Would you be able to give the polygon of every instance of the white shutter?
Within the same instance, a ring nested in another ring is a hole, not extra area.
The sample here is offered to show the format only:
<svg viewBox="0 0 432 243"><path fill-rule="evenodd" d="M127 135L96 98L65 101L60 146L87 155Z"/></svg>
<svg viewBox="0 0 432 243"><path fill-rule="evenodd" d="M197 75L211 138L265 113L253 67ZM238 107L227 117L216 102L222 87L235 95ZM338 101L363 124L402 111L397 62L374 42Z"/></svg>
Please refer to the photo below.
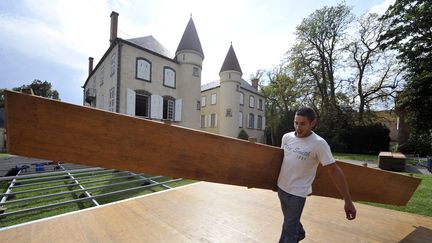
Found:
<svg viewBox="0 0 432 243"><path fill-rule="evenodd" d="M250 127L249 123L250 125L249 120L249 114L247 114L246 119L246 128L250 128L249 125Z"/></svg>
<svg viewBox="0 0 432 243"><path fill-rule="evenodd" d="M265 120L265 116L263 116L262 119L262 130L265 130L266 125Z"/></svg>
<svg viewBox="0 0 432 243"><path fill-rule="evenodd" d="M217 113L215 113L215 127L219 126L218 125L217 123L218 119Z"/></svg>
<svg viewBox="0 0 432 243"><path fill-rule="evenodd" d="M126 108L126 114L128 115L135 116L135 91L130 89L127 89L127 93Z"/></svg>
<svg viewBox="0 0 432 243"><path fill-rule="evenodd" d="M176 99L175 102L175 116L174 120L177 121L181 121L182 111L182 99Z"/></svg>
<svg viewBox="0 0 432 243"><path fill-rule="evenodd" d="M206 118L207 116L206 125L207 123L206 127L211 127L211 123L210 125L211 121L211 115L207 115Z"/></svg>
<svg viewBox="0 0 432 243"><path fill-rule="evenodd" d="M153 118L158 119L162 119L163 100L162 96L156 95L151 95L151 112L150 117Z"/></svg>
<svg viewBox="0 0 432 243"><path fill-rule="evenodd" d="M255 115L254 128L257 129L258 127L258 115Z"/></svg>

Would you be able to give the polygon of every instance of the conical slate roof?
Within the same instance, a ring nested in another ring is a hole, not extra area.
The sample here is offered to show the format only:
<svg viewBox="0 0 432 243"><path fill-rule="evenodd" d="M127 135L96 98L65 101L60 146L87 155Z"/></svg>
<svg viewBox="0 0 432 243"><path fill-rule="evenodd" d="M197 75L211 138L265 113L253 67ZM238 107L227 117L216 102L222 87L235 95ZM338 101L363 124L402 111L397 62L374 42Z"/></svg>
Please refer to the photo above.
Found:
<svg viewBox="0 0 432 243"><path fill-rule="evenodd" d="M232 44L231 45L228 52L223 64L221 68L220 73L224 71L232 70L233 71L237 71L241 73L242 73L239 63L234 50Z"/></svg>
<svg viewBox="0 0 432 243"><path fill-rule="evenodd" d="M176 56L180 51L187 50L191 50L195 51L199 53L204 57L204 55L198 35L193 21L191 17L184 32L178 47L176 51Z"/></svg>

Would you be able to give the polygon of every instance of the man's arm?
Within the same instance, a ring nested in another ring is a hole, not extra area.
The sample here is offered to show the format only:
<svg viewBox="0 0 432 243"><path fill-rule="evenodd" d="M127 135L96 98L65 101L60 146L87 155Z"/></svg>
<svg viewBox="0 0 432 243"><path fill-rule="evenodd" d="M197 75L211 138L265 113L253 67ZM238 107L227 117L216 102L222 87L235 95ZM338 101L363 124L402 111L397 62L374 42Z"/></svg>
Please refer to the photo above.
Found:
<svg viewBox="0 0 432 243"><path fill-rule="evenodd" d="M345 209L347 219L350 220L355 219L356 215L356 209L352 201L347 182L346 181L345 177L342 170L340 168L335 162L331 164L323 167L327 168L327 171L330 177L340 193L344 199L345 203L344 209Z"/></svg>

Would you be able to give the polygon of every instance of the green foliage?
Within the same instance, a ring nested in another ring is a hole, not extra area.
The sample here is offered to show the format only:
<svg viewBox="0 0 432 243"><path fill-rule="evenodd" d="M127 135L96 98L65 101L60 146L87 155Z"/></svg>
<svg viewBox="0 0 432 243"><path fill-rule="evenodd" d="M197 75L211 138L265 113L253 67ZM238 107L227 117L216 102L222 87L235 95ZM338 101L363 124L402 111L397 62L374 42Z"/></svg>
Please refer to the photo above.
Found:
<svg viewBox="0 0 432 243"><path fill-rule="evenodd" d="M413 130L410 136L408 143L398 147L398 151L402 152L403 153L418 154L422 156L426 156L431 154L432 134L423 132L418 132L418 130Z"/></svg>
<svg viewBox="0 0 432 243"><path fill-rule="evenodd" d="M54 99L59 100L59 94L57 90L53 90L52 88L52 84L50 82L46 81L43 82L37 79L36 79L29 85L23 85L19 87L13 88L13 90L17 91L21 91L25 89L31 88L33 91L35 95Z"/></svg>
<svg viewBox="0 0 432 243"><path fill-rule="evenodd" d="M432 2L419 0L397 0L387 11L382 20L390 20L390 28L381 38L383 41L382 48L388 48L396 50L400 53L398 57L405 65L407 72L405 78L407 81L407 85L398 98L398 108L406 114L410 125L412 126L417 137L426 136L430 137L432 132L432 91L432 23L431 19L432 13ZM432 153L432 143L429 143L427 153ZM415 143L422 143L422 141L414 141L415 137L410 140Z"/></svg>
<svg viewBox="0 0 432 243"><path fill-rule="evenodd" d="M390 132L388 128L381 124L373 124L369 125L365 125L353 126L350 130L345 130L341 137L341 139L346 146L346 152L352 153L363 154L377 154L381 151L389 151L389 147L390 141L389 134Z"/></svg>
<svg viewBox="0 0 432 243"><path fill-rule="evenodd" d="M316 107L322 113L326 114L330 117L335 116L338 108L338 103L336 98L337 90L343 80L337 79L335 74L341 59L342 51L344 50L343 41L346 34L346 30L353 19L351 12L351 8L342 3L336 6L324 7L315 11L302 21L302 22L296 29L297 40L295 45L288 54L288 58L293 70L294 77L302 83L308 84L310 89L307 95L312 107Z"/></svg>
<svg viewBox="0 0 432 243"><path fill-rule="evenodd" d="M4 89L0 89L0 108L4 107Z"/></svg>
<svg viewBox="0 0 432 243"><path fill-rule="evenodd" d="M249 139L249 135L247 133L243 128L239 133L238 138L240 139L247 140Z"/></svg>

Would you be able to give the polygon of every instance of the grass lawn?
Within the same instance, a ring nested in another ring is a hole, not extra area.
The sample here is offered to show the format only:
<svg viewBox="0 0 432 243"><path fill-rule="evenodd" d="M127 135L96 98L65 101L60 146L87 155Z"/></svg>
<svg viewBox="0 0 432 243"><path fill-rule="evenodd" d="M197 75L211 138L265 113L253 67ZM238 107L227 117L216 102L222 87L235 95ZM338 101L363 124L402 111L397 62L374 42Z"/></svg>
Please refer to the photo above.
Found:
<svg viewBox="0 0 432 243"><path fill-rule="evenodd" d="M6 157L10 155L6 153L0 153L0 158Z"/></svg>
<svg viewBox="0 0 432 243"><path fill-rule="evenodd" d="M89 208L94 206L90 200L80 202L72 203L61 206L52 207L47 209L39 210L8 216L5 218L0 218L0 227L5 227L44 218L57 215L82 209ZM73 192L53 197L37 199L30 201L13 203L5 205L7 212L12 212L29 208L63 202L80 198L83 192L74 193ZM83 176L87 176L87 174L83 173L74 177L82 183L85 188L114 184L112 183L127 182L131 180L123 177L126 174L118 173L111 173L102 175L96 175L90 179L86 178L79 179ZM96 199L100 205L151 193L158 191L165 190L163 186L155 186L151 188L142 188L127 192L104 197ZM51 194L61 192L65 192L80 189L78 186L69 186L71 187L53 188L48 190L16 194L14 200L22 199L32 197ZM124 185L115 185L104 188L91 190L92 195L98 195L105 193L141 186L142 182L134 182ZM30 185L14 189L14 192L26 191L31 189L48 188L54 186L66 185L67 182L57 182L53 181L52 183L40 185ZM176 187L196 182L192 180L177 181L165 184L170 187ZM0 183L1 194L6 191L8 184L5 180ZM92 182L92 180L100 180L103 179L115 179L110 181L96 182ZM164 177L155 181L166 181L172 178ZM43 181L50 181L48 178ZM21 185L25 185L24 181ZM145 175L149 177L150 175Z"/></svg>
<svg viewBox="0 0 432 243"><path fill-rule="evenodd" d="M375 162L375 164L378 160L378 155L362 154L358 154L340 153L333 153L334 158L338 160L354 160Z"/></svg>

